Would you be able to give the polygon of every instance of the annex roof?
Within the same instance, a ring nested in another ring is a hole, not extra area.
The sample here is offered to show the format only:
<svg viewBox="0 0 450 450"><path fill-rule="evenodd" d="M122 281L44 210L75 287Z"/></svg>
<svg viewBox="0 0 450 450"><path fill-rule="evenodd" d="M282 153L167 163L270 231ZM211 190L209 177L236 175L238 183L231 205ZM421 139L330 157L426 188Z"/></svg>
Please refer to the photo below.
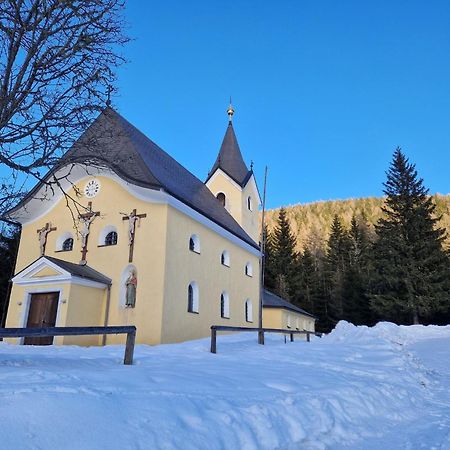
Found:
<svg viewBox="0 0 450 450"><path fill-rule="evenodd" d="M43 255L23 269L14 276L14 279L20 278L22 274L30 272L35 268L39 268L42 263L49 264L44 261L50 262L64 271L77 278L94 281L106 285L110 285L112 281L111 279L87 265L81 265L45 255Z"/></svg>
<svg viewBox="0 0 450 450"><path fill-rule="evenodd" d="M97 167L105 166L113 170L119 176L126 181L139 186L152 189L162 189L180 201L203 215L253 247L259 250L259 247L217 200L204 183L191 173L118 113L110 107L106 107L91 125L61 159L53 171L70 164L80 163ZM39 188L38 184L20 203L6 214L14 212L30 200ZM47 176L51 176L51 171Z"/></svg>
<svg viewBox="0 0 450 450"><path fill-rule="evenodd" d="M310 317L315 318L315 316L298 307L294 305L288 301L269 291L264 289L263 302L263 307L270 308L281 308L293 311Z"/></svg>
<svg viewBox="0 0 450 450"><path fill-rule="evenodd" d="M248 169L243 159L231 121L229 121L228 125L219 153L217 158L211 170L208 175L207 181L219 168L243 188L246 185L253 172Z"/></svg>

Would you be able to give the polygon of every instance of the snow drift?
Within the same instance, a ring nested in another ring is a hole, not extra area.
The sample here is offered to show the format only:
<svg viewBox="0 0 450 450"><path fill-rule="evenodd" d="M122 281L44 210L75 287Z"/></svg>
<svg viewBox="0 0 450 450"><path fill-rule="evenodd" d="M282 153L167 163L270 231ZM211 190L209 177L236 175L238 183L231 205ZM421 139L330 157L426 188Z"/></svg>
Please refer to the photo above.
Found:
<svg viewBox="0 0 450 450"><path fill-rule="evenodd" d="M122 366L123 346L110 346L100 348L15 346L0 343L0 448L11 449L318 449L359 448L363 449L450 448L450 327L424 326L403 327L383 322L372 328L355 326L341 321L332 333L322 338L285 344L281 336L268 336L266 346L258 346L255 335L218 336L218 354L209 354L209 339L157 347L137 346L134 366Z"/></svg>

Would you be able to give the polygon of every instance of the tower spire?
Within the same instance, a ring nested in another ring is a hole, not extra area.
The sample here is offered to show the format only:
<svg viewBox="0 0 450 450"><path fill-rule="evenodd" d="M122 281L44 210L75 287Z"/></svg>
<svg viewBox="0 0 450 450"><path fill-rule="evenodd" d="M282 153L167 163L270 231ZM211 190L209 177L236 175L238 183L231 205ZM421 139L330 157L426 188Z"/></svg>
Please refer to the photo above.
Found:
<svg viewBox="0 0 450 450"><path fill-rule="evenodd" d="M229 119L229 123L233 122L232 121L232 117L234 113L234 108L233 110L231 95L230 97L230 101L229 106L227 112Z"/></svg>

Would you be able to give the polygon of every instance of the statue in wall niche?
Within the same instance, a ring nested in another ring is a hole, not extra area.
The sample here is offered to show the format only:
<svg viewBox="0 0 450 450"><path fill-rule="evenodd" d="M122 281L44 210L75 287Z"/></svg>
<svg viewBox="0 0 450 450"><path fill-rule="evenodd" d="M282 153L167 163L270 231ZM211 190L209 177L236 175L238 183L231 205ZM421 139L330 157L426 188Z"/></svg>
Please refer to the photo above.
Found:
<svg viewBox="0 0 450 450"><path fill-rule="evenodd" d="M137 278L135 269L132 269L129 276L126 281L126 295L125 306L128 307L135 307L136 299L137 282Z"/></svg>

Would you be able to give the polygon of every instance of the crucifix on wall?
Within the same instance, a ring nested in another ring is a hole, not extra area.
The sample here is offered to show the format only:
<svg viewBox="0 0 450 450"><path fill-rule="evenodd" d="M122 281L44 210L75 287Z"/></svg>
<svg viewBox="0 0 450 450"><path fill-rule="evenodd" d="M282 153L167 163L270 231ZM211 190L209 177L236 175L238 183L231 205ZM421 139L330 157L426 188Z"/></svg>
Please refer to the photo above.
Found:
<svg viewBox="0 0 450 450"><path fill-rule="evenodd" d="M146 214L137 214L136 208L135 210L134 208L130 214L123 217L123 220L129 220L128 228L129 246L129 262L132 262L133 258L134 245L135 237L136 225L140 226L140 220L146 217Z"/></svg>
<svg viewBox="0 0 450 450"><path fill-rule="evenodd" d="M92 211L92 202L88 202L88 212L83 214L79 214L79 219L82 225L81 229L79 232L81 237L82 251L82 256L81 263L86 263L86 259L88 238L90 231L90 225L100 213L99 211L96 212Z"/></svg>
<svg viewBox="0 0 450 450"><path fill-rule="evenodd" d="M57 229L56 227L52 227L50 223L46 223L45 226L37 230L39 243L40 245L40 253L42 257L45 253L45 251L47 240L47 235L52 231L56 231Z"/></svg>

